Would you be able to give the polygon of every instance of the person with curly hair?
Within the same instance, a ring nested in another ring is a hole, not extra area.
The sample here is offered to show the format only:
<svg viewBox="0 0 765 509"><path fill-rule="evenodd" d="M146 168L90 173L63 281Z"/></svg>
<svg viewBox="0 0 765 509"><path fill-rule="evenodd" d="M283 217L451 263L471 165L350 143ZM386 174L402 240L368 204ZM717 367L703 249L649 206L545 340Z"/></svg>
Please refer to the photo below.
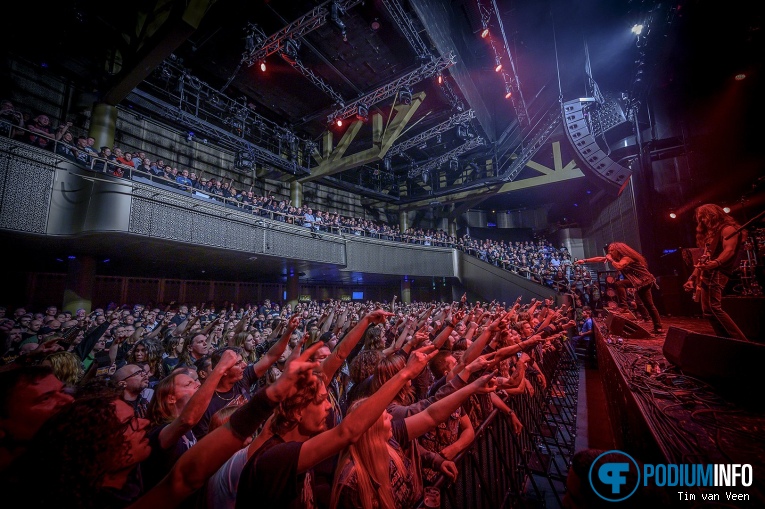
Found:
<svg viewBox="0 0 765 509"><path fill-rule="evenodd" d="M164 370L162 359L163 348L159 342L154 340L140 339L135 344L129 353L127 359L129 364L135 364L143 366L148 373L149 381L148 388L153 388L158 382L164 378L166 374Z"/></svg>
<svg viewBox="0 0 765 509"><path fill-rule="evenodd" d="M724 289L733 271L737 268L735 264L742 244L742 234L739 230L739 224L719 206L714 204L704 204L695 209L697 247L705 249L709 256L696 267L684 287L688 292L700 288L700 300L703 316L709 320L717 335L746 341L748 339L734 321L722 308L722 298Z"/></svg>
<svg viewBox="0 0 765 509"><path fill-rule="evenodd" d="M24 507L76 507L80 509L98 509L175 507L202 487L224 462L244 445L245 441L257 430L280 402L296 394L298 386L311 381L316 364L308 361L312 351L294 358L277 384L259 391L233 414L227 423L219 427L183 454L159 484L147 492L142 485L142 462L149 458L151 449L148 433L151 421L137 416L131 406L122 399L120 390L97 379L79 390L76 400L51 417L40 427L24 457L27 461L19 466L21 492L25 494ZM40 489L40 464L45 466L45 489Z"/></svg>
<svg viewBox="0 0 765 509"><path fill-rule="evenodd" d="M68 386L72 387L78 385L84 374L82 363L77 355L68 351L58 351L47 355L42 362L43 365L50 365L56 377Z"/></svg>
<svg viewBox="0 0 765 509"><path fill-rule="evenodd" d="M625 278L614 283L620 310L624 312L629 312L627 301L627 288L634 288L637 307L642 318L646 320L650 317L653 323L653 334L659 334L663 332L662 323L659 313L654 304L651 290L656 284L656 277L649 271L646 259L633 248L622 242L613 242L608 245L606 256L583 259L576 262L577 264L610 262Z"/></svg>

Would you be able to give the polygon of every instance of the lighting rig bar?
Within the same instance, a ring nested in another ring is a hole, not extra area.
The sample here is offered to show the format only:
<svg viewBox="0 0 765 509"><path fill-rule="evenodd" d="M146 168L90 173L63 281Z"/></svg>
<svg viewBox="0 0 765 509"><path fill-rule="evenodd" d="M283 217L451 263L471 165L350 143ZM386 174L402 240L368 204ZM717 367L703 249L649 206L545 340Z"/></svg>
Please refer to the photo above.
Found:
<svg viewBox="0 0 765 509"><path fill-rule="evenodd" d="M391 16L403 34L419 57L425 58L430 56L430 51L428 47L419 35L413 24L411 17L403 8L397 0L383 0L383 3Z"/></svg>
<svg viewBox="0 0 765 509"><path fill-rule="evenodd" d="M503 182L509 182L515 179L530 160L547 141L563 120L559 110L552 108L545 119L540 122L540 128L532 135L530 140L521 149L520 153L515 159L511 159L511 163L505 171L500 167L498 172L499 180Z"/></svg>
<svg viewBox="0 0 765 509"><path fill-rule="evenodd" d="M241 64L245 64L249 67L271 55L279 51L282 47L285 40L290 39L296 40L325 24L330 13L328 6L333 2L325 2L284 27L272 35L268 37L257 46L242 56ZM338 6L340 11L344 12L358 4L363 2L360 0L335 0Z"/></svg>
<svg viewBox="0 0 765 509"><path fill-rule="evenodd" d="M214 89L208 84L174 64L172 58L162 65L163 78L177 80L176 93L170 92L174 87L163 87L147 80L143 83L168 95L169 103L152 94L136 89L133 93L137 94L141 103L149 102L149 109L158 109L160 114L166 118L183 123L198 133L207 133L209 137L216 137L233 149L243 149L253 153L259 162L266 163L295 175L310 175L310 170L278 155L264 147L256 145L244 137L252 128L261 133L266 144L277 143L286 138L296 138L292 132L259 115L244 102L237 101ZM225 127L237 129L237 133L228 132Z"/></svg>
<svg viewBox="0 0 765 509"><path fill-rule="evenodd" d="M345 119L356 115L359 105L364 106L368 108L381 101L397 94L401 88L411 86L426 78L436 75L456 63L456 57L452 51L448 55L440 57L422 65L417 69L395 80L360 98L327 116L329 123L337 119Z"/></svg>
<svg viewBox="0 0 765 509"><path fill-rule="evenodd" d="M266 149L253 144L244 138L236 135L179 108L169 104L143 91L136 89L130 94L138 96L138 103L148 102L153 106L158 107L164 117L182 124L192 129L199 134L205 133L209 136L214 136L221 140L225 145L231 148L246 151L251 154L256 161L265 164L269 164L293 175L305 176L310 174L310 170L280 156ZM135 101L135 96L130 99Z"/></svg>
<svg viewBox="0 0 765 509"><path fill-rule="evenodd" d="M436 168L449 161L450 159L455 158L464 153L486 143L482 137L477 137L469 140L463 144L420 166L411 169L408 173L408 178L413 178L425 172Z"/></svg>
<svg viewBox="0 0 765 509"><path fill-rule="evenodd" d="M528 122L529 116L525 100L521 90L521 84L513 57L510 51L507 39L496 0L492 0L494 10L503 40L505 53L507 54L509 60L512 73L512 81L517 89L519 97L518 100L513 100L512 103L519 121L522 124Z"/></svg>
<svg viewBox="0 0 765 509"><path fill-rule="evenodd" d="M419 145L423 142L440 134L445 132L455 126L471 120L475 117L475 111L471 109L467 111L451 117L445 121L401 143L395 145L388 150L385 156L394 156L398 155L402 152Z"/></svg>
<svg viewBox="0 0 765 509"><path fill-rule="evenodd" d="M299 72L321 90L332 98L337 104L341 106L345 104L344 98L318 76L314 74L311 70L304 66L300 60L296 58L294 59L284 58L291 66Z"/></svg>
<svg viewBox="0 0 765 509"><path fill-rule="evenodd" d="M458 111L464 111L464 104L454 91L448 79L444 78L442 88L452 108Z"/></svg>

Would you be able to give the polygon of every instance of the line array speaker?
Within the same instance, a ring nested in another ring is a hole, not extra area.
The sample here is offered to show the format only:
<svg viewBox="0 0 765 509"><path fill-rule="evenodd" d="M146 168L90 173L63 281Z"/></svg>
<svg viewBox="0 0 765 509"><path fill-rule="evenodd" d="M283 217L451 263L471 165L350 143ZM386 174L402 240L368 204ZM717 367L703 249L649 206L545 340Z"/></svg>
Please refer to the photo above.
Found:
<svg viewBox="0 0 765 509"><path fill-rule="evenodd" d="M602 183L604 188L618 196L623 191L632 175L632 171L611 160L605 152L601 150L592 134L586 118L586 106L595 101L588 98L580 98L565 102L563 106L563 112L566 135L581 160L583 172L587 175L592 176Z"/></svg>

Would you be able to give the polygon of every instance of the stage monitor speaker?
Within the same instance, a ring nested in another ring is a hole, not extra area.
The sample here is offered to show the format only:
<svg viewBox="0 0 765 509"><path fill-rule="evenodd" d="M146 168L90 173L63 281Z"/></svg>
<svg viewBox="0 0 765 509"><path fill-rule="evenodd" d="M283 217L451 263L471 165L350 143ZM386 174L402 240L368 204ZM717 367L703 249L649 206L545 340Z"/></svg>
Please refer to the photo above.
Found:
<svg viewBox="0 0 765 509"><path fill-rule="evenodd" d="M647 339L652 337L651 333L633 321L621 315L616 314L607 310L606 325L611 334L628 339Z"/></svg>
<svg viewBox="0 0 765 509"><path fill-rule="evenodd" d="M668 361L679 368L684 374L698 378L714 386L750 396L754 387L760 387L762 379L762 367L765 363L765 345L745 341L698 333L672 326L668 330L662 353Z"/></svg>
<svg viewBox="0 0 765 509"><path fill-rule="evenodd" d="M727 313L749 340L755 341L761 343L765 342L765 297L761 296L726 296L722 298L722 309Z"/></svg>
<svg viewBox="0 0 765 509"><path fill-rule="evenodd" d="M594 99L588 98L580 98L565 102L563 106L564 129L571 144L578 154L582 164L582 170L586 175L594 177L603 184L605 189L618 196L628 184L632 171L615 162L602 150L598 146L585 116L587 107L592 107L595 103Z"/></svg>

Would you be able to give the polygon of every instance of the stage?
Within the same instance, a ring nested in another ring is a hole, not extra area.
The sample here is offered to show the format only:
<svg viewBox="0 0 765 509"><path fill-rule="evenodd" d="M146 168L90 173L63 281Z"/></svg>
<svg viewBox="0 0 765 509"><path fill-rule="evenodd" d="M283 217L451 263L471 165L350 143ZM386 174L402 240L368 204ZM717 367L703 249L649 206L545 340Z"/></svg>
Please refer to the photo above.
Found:
<svg viewBox="0 0 765 509"><path fill-rule="evenodd" d="M662 317L665 334L644 339L627 339L612 333L607 326L613 321L602 315L596 319L597 362L605 392L609 417L617 449L624 451L643 463L662 464L751 464L754 472L752 486L720 487L663 487L679 507L706 506L700 494L719 493L720 499L715 505L726 502L726 492L748 495L749 501L727 502L726 507L765 507L765 406L760 384L736 387L733 383L724 387L710 384L681 370L668 361L663 352L668 332L672 336L668 347L680 334L694 340L684 345L698 352L707 346L701 335L713 335L714 331L706 320L692 318ZM679 500L679 491L696 494L696 501ZM737 366L749 364L751 369L752 359L738 359ZM710 350L708 355L714 366L715 357L725 357ZM760 343L748 347L765 349ZM731 371L725 359L726 366L716 366ZM733 370L734 378L743 373ZM738 352L734 347L724 353ZM758 374L756 369L750 378Z"/></svg>

